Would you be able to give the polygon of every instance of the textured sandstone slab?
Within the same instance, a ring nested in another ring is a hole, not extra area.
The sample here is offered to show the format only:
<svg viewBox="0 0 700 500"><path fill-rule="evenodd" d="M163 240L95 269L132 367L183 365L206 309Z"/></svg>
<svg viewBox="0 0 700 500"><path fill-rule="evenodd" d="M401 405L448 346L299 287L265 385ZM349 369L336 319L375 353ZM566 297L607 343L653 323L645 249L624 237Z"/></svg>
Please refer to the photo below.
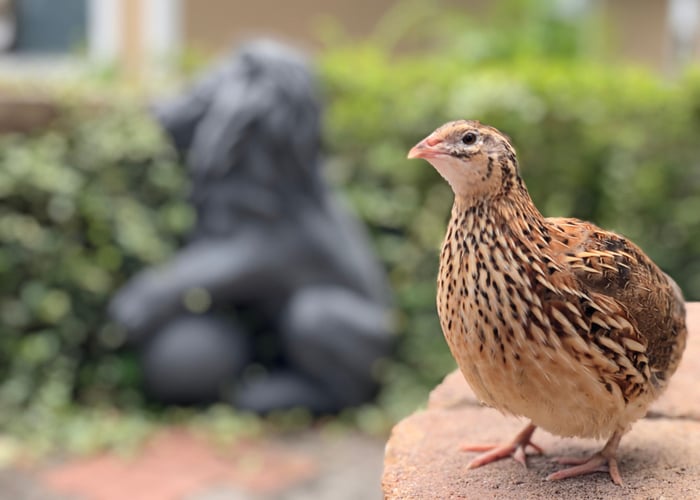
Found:
<svg viewBox="0 0 700 500"><path fill-rule="evenodd" d="M502 415L493 409L481 407L459 373L454 371L431 394L427 410L416 413L397 424L386 447L383 489L386 499L431 498L655 498L700 498L700 374L700 303L692 303L687 305L690 337L684 359L667 392L653 407L648 418L636 423L631 431L623 438L619 453L620 469L626 484L622 487L615 486L606 474L597 474L555 482L546 482L544 478L562 466L552 463L550 457L560 455L585 455L598 450L603 442L578 439L563 439L539 430L534 435L534 441L545 449L546 456L534 456L529 459L529 468L525 469L514 460L505 460L474 470L467 470L466 465L475 454L458 451L460 443L486 443L502 441L513 436L526 422Z"/></svg>

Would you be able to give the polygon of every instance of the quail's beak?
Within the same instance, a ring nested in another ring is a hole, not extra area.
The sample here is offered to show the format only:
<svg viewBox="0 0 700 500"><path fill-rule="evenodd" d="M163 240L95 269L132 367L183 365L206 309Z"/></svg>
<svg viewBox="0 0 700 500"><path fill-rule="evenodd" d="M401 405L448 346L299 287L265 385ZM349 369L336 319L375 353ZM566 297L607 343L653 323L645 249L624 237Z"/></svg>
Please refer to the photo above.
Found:
<svg viewBox="0 0 700 500"><path fill-rule="evenodd" d="M436 157L445 153L440 146L443 142L442 139L430 135L413 147L409 152L407 156L408 159L413 159L418 158L427 159Z"/></svg>

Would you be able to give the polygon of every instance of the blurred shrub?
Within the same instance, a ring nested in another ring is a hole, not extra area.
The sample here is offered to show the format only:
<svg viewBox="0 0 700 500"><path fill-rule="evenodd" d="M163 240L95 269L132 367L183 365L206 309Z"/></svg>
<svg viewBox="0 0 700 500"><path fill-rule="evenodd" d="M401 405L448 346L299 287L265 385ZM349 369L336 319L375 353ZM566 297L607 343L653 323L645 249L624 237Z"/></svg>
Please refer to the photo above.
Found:
<svg viewBox="0 0 700 500"><path fill-rule="evenodd" d="M460 118L480 119L510 134L517 148L524 176L535 202L546 215L578 216L616 230L634 239L681 284L688 299L700 299L700 90L700 72L690 72L672 83L650 72L597 63L596 37L589 36L593 21L578 22L550 8L526 9L532 2L514 1L501 30L416 2L381 23L375 36L364 44L346 44L339 38L318 60L328 104L326 121L327 175L342 189L371 230L396 292L401 338L396 358L378 367L388 387L379 398L383 412L368 407L354 416L361 425L373 429L409 411L425 398L427 390L454 366L440 332L434 302L438 252L452 200L450 188L426 162L404 160L408 148L445 121ZM0 138L0 423L30 431L73 400L138 404L138 373L132 356L119 350L121 334L106 322L104 309L111 292L137 269L167 257L191 222L193 216L183 201L187 175L145 112L127 98L96 109L77 101L68 104L59 124L41 134Z"/></svg>
<svg viewBox="0 0 700 500"><path fill-rule="evenodd" d="M501 31L476 25L458 14L430 18L431 12L402 11L370 42L362 45L342 44L324 54L320 64L328 95L327 140L331 154L330 173L341 185L375 235L376 246L388 268L397 296L402 336L397 362L389 364L385 374L390 382L383 401L400 414L417 389L435 383L454 366L442 337L434 305L438 253L453 197L449 187L426 162L404 160L409 148L445 121L463 118L476 119L495 126L510 135L517 149L523 174L535 203L546 216L576 216L622 233L636 241L681 285L688 299L700 299L700 84L700 73L692 72L672 83L648 71L596 63L592 37L582 36L582 24L551 9L531 12L526 25ZM391 49L392 46L430 47L430 51L406 54ZM408 39L395 36L399 25ZM532 2L511 2L516 8ZM423 27L430 26L432 35L428 36Z"/></svg>
<svg viewBox="0 0 700 500"><path fill-rule="evenodd" d="M78 395L83 401L126 401L139 396L133 390L138 376L129 356L115 353L122 340L119 331L105 322L105 305L116 286L142 266L164 259L193 219L189 207L184 204L185 172L176 162L160 131L132 98L98 106L57 93L57 102L66 102L58 122L44 132L30 136L0 135L0 348L0 422L36 428L46 414L63 408Z"/></svg>

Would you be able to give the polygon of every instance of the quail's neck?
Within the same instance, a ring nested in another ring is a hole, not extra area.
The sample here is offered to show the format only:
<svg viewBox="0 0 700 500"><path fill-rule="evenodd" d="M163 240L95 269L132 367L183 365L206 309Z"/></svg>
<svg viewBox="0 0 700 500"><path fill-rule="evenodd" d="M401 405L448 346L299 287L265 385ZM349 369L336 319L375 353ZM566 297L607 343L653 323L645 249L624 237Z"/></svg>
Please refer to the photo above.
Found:
<svg viewBox="0 0 700 500"><path fill-rule="evenodd" d="M471 220L477 221L481 219L488 222L509 228L509 233L527 238L535 231L540 232L546 232L544 217L535 206L524 184L520 182L507 191L490 198L483 198L478 200L464 196L455 196L452 213L453 219L457 219L462 221Z"/></svg>

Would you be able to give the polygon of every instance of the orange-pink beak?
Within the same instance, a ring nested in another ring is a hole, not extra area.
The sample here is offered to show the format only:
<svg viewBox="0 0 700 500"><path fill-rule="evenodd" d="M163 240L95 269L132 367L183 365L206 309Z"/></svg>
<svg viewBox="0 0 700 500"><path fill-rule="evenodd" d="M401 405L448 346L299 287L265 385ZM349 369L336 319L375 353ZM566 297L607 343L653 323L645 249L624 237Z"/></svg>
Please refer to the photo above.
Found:
<svg viewBox="0 0 700 500"><path fill-rule="evenodd" d="M409 152L407 156L408 159L422 158L425 159L431 158L445 153L437 146L444 141L440 138L436 137L431 134L431 135L427 137L414 146Z"/></svg>

